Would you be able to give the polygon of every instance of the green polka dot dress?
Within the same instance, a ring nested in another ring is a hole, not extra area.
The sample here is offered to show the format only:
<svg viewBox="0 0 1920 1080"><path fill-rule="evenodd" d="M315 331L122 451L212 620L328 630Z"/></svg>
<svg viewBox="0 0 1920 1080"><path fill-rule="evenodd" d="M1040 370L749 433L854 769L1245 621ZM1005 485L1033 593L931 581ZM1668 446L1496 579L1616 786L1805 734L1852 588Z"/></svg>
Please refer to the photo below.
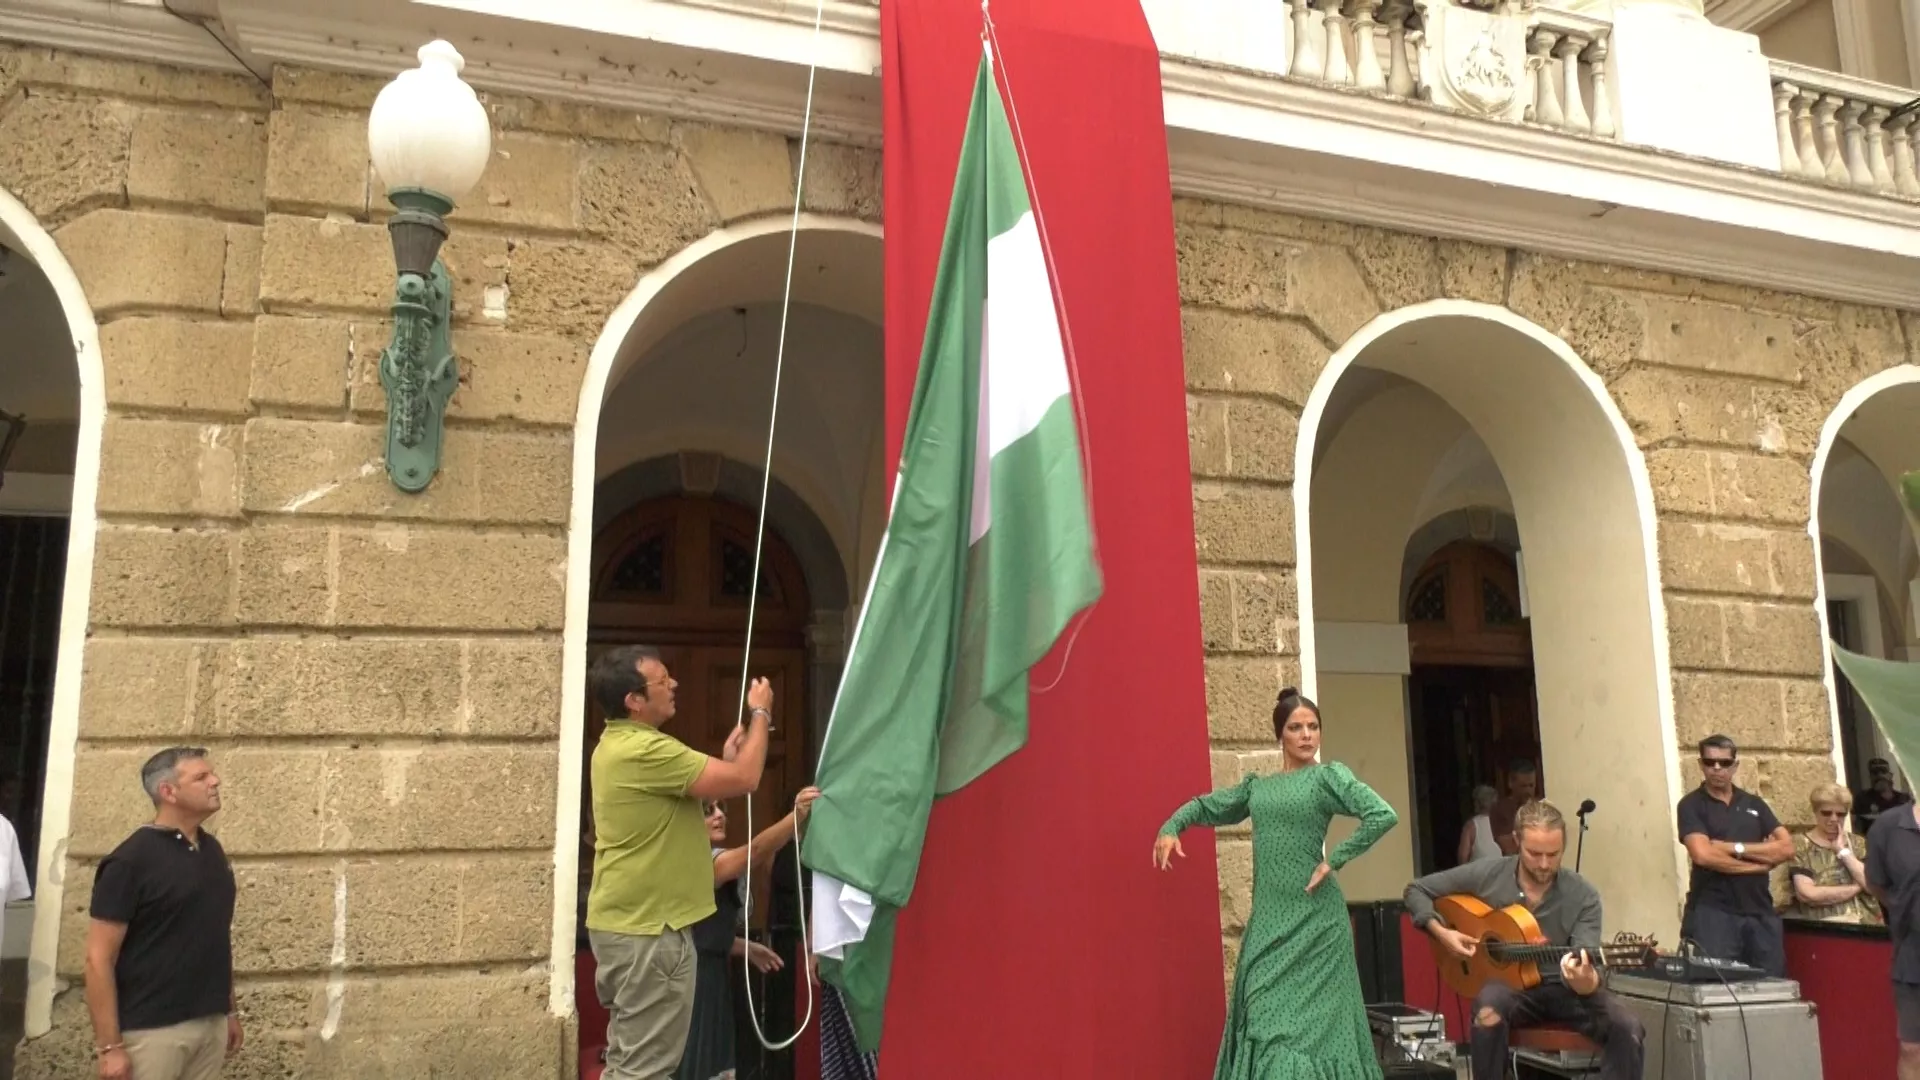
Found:
<svg viewBox="0 0 1920 1080"><path fill-rule="evenodd" d="M1325 857L1335 871L1365 852L1397 823L1397 813L1343 764L1325 763L1274 775L1248 777L1239 785L1188 801L1162 828L1161 835L1175 835L1192 826L1225 826L1251 818L1253 835L1253 908L1243 938L1214 1080L1380 1080L1382 1074L1366 1020L1346 900L1332 874L1310 895L1304 889L1321 858L1329 823L1337 815L1359 818L1362 826Z"/></svg>

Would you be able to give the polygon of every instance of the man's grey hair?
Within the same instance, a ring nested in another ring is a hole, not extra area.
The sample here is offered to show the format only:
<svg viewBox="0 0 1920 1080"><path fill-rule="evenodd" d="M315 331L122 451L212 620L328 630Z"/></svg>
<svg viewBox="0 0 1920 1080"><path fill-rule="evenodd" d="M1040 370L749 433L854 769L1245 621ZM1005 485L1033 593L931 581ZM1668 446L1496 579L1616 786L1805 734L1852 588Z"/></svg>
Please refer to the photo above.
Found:
<svg viewBox="0 0 1920 1080"><path fill-rule="evenodd" d="M153 802L160 803L160 785L178 783L178 766L184 761L207 758L208 752L204 747L175 746L165 749L151 756L141 768L141 784Z"/></svg>

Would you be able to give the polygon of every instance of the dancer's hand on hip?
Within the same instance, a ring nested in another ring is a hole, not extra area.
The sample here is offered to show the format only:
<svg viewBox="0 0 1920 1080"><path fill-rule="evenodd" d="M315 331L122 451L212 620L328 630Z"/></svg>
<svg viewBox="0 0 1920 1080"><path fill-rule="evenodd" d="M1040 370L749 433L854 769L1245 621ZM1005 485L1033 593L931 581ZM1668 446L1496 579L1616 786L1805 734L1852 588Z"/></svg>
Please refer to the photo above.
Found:
<svg viewBox="0 0 1920 1080"><path fill-rule="evenodd" d="M1332 868L1327 862L1321 861L1313 872L1305 890L1308 894L1313 894L1332 872Z"/></svg>
<svg viewBox="0 0 1920 1080"><path fill-rule="evenodd" d="M1184 858L1184 851L1177 836L1162 835L1156 838L1153 853L1154 866L1163 871L1170 868L1171 857L1176 856Z"/></svg>

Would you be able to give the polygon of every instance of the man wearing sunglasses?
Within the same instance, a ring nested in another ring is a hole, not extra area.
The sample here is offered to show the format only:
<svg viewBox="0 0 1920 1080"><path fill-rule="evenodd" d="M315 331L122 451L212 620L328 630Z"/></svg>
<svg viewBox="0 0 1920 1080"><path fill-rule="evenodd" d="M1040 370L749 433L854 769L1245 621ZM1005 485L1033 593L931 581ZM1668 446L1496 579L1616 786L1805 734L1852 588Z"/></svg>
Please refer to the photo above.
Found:
<svg viewBox="0 0 1920 1080"><path fill-rule="evenodd" d="M1706 956L1746 964L1782 978L1786 970L1782 922L1774 908L1769 878L1771 868L1792 858L1794 841L1763 799L1734 785L1739 763L1734 741L1716 733L1697 744L1703 784L1677 803L1678 835L1693 864L1681 933Z"/></svg>

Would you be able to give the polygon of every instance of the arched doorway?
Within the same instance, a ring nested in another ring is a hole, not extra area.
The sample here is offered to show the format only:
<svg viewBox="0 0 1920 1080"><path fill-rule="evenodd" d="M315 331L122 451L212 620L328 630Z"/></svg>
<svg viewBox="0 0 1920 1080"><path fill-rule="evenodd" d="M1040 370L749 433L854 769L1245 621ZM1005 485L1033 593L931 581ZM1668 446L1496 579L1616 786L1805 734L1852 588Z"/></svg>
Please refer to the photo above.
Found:
<svg viewBox="0 0 1920 1080"><path fill-rule="evenodd" d="M1418 571L1404 601L1410 655L1409 710L1415 802L1427 811L1418 817L1417 871L1424 873L1455 865L1460 831L1472 814L1472 790L1484 782L1504 793L1511 763L1541 759L1529 623L1522 613L1517 567L1513 557L1489 544L1464 539L1442 546Z"/></svg>
<svg viewBox="0 0 1920 1080"><path fill-rule="evenodd" d="M749 553L763 491L768 525L763 584L774 594L755 614L754 666L777 684L776 739L767 785L753 800L757 827L779 818L811 772L812 729L824 727L843 657L852 581L864 581L884 528L890 475L883 459L883 256L877 223L804 214L776 215L736 222L696 241L649 270L609 319L588 360L576 419L563 640L563 715L588 721L562 725L556 831L552 1009L562 1016L579 1006L582 1061L590 1063L604 1033L604 1018L592 1006L593 957L580 940L580 916L591 881L591 850L578 842L592 829L586 765L600 728L584 693L587 663L610 643L645 640L660 645L681 686L675 734L704 751L719 752L737 700L748 571L729 574L722 539ZM797 863L790 845L753 878L755 931L792 965L799 962ZM792 980L781 977L754 990L767 1031L790 1032L799 1017ZM762 1053L743 1018L738 1026L742 1076L787 1076L792 1055ZM659 590L682 589L672 600L649 594L655 538L660 538ZM780 371L778 424L769 460L769 402ZM744 800L729 806L733 843L745 838Z"/></svg>
<svg viewBox="0 0 1920 1080"><path fill-rule="evenodd" d="M1913 418L1920 413L1920 368L1903 365L1875 374L1849 390L1825 424L1811 472L1813 504L1810 523L1819 571L1818 602L1828 640L1856 653L1887 660L1920 660L1920 607L1916 607L1913 583L1920 578L1920 545L1901 493L1901 477L1920 463L1920 440L1914 436ZM1835 768L1855 794L1854 827L1863 833L1880 811L1911 796L1912 782L1875 720L1844 675L1829 659L1825 672L1833 715Z"/></svg>
<svg viewBox="0 0 1920 1080"><path fill-rule="evenodd" d="M1475 505L1511 507L1514 547L1523 552L1540 764L1563 808L1591 798L1601 807L1585 840L1585 871L1608 898L1609 922L1670 940L1676 932L1684 886L1681 848L1672 842L1671 807L1682 791L1651 482L1639 447L1602 380L1558 337L1502 307L1442 299L1380 315L1341 347L1325 367L1301 416L1294 481L1302 681L1330 716L1326 747L1416 820L1431 813L1410 789L1415 771L1408 693L1417 656L1406 610L1422 580L1418 567L1403 577L1409 542L1433 515ZM1416 829L1396 851L1390 838L1342 878L1350 899L1397 897L1415 868ZM1463 653L1483 661L1506 630L1480 610ZM1483 445L1488 465L1467 467L1463 440L1469 433ZM1494 576L1518 607L1517 582L1502 570ZM1469 589L1466 611L1483 607Z"/></svg>
<svg viewBox="0 0 1920 1080"><path fill-rule="evenodd" d="M719 498L685 494L648 500L622 513L596 536L588 641L588 663L609 649L628 644L656 645L677 682L678 711L668 731L692 748L717 757L738 720L742 654L752 593L755 511ZM788 543L770 528L765 535L753 629L751 675L769 679L777 703L763 781L754 798L756 829L782 816L812 774L807 629L812 610L806 580ZM605 716L588 697L584 754L589 758L604 726ZM728 846L747 842L744 800L729 804ZM755 878L754 925L762 927L768 910L765 875ZM591 829L591 773L583 760L583 825ZM582 890L590 884L591 857L583 858Z"/></svg>
<svg viewBox="0 0 1920 1080"><path fill-rule="evenodd" d="M12 819L28 858L34 890L32 917L9 911L0 959L6 1001L19 1001L18 980L26 978L24 1024L16 1007L0 1009L0 1039L10 1050L22 1027L27 1038L42 1036L50 1029L65 891L63 864L70 825L80 708L81 660L88 628L102 434L106 413L105 379L100 357L99 329L74 270L30 211L11 194L0 189L0 334L11 350L0 374L0 410L25 417L24 428L0 421L0 545L0 592L7 610L0 616L0 698L8 730L0 739L0 806ZM30 944L20 942L21 930L30 930Z"/></svg>

